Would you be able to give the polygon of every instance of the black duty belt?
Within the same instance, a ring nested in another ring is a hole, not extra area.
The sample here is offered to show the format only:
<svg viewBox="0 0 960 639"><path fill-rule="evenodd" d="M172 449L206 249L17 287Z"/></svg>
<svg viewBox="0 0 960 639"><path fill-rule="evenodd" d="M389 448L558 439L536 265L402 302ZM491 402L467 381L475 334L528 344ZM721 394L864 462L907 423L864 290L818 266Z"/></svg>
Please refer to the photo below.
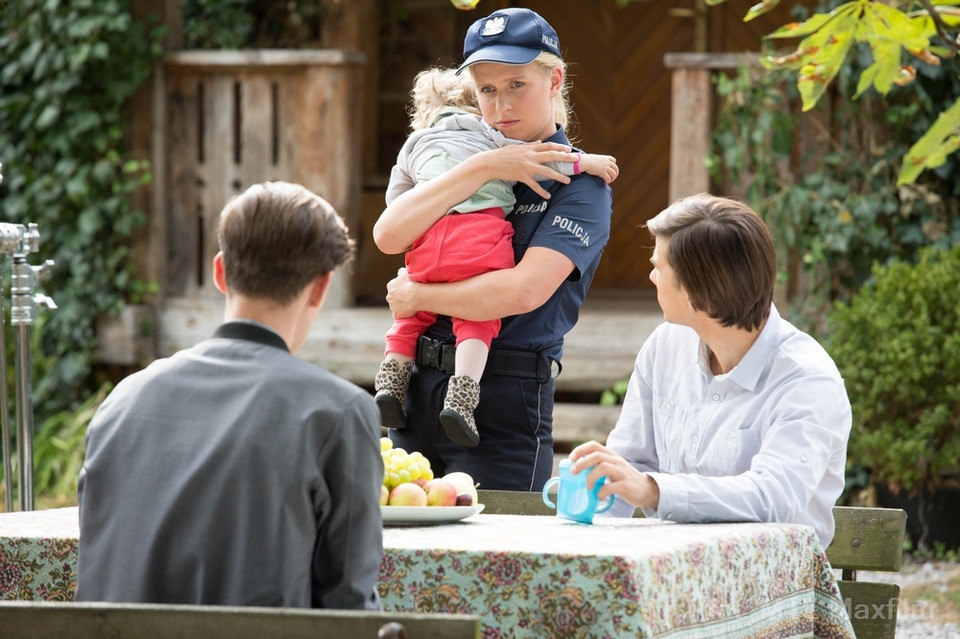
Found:
<svg viewBox="0 0 960 639"><path fill-rule="evenodd" d="M487 370L495 375L529 378L545 381L554 377L554 364L558 375L561 365L542 353L507 349L492 348L488 357ZM421 366L428 366L450 375L455 374L455 362L456 346L420 335L417 344L416 363Z"/></svg>

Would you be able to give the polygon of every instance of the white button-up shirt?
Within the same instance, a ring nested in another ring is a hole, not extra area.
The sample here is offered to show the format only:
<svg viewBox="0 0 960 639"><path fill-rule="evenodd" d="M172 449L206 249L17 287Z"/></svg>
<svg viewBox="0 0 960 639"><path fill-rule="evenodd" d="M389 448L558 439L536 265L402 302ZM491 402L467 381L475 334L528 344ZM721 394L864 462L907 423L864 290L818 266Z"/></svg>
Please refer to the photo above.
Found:
<svg viewBox="0 0 960 639"><path fill-rule="evenodd" d="M762 331L740 363L728 373L715 376L710 369L708 348L691 328L666 322L657 328L638 353L618 423L609 436L606 444L642 471L650 473L660 488L659 508L645 514L679 522L740 521L768 521L802 523L814 527L825 549L835 533L832 509L843 488L847 441L852 423L851 409L840 373L829 355L815 340L780 317L774 306ZM635 509L619 498L609 514L629 516Z"/></svg>

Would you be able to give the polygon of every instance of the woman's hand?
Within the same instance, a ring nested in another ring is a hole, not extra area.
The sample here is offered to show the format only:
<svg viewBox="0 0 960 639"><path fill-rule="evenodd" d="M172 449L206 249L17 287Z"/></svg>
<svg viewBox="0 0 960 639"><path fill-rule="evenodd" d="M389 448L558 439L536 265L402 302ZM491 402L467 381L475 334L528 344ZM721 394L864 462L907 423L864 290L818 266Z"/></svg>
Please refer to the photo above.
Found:
<svg viewBox="0 0 960 639"><path fill-rule="evenodd" d="M591 489L601 476L607 477L597 496L602 500L612 494L618 495L634 506L644 508L657 508L659 503L659 488L656 482L651 476L636 469L620 455L595 441L591 441L578 446L568 455L573 462L571 472L575 474L592 467L587 477L587 486Z"/></svg>
<svg viewBox="0 0 960 639"><path fill-rule="evenodd" d="M570 178L546 166L549 162L575 162L580 154L573 153L570 147L556 143L531 142L522 144L510 144L500 149L486 152L473 157L486 156L485 160L493 173L491 178L524 183L546 200L550 198L550 194L536 180L553 180L566 184L570 182Z"/></svg>
<svg viewBox="0 0 960 639"><path fill-rule="evenodd" d="M397 273L397 276L387 283L387 293L386 298L392 313L394 319L398 319L410 317L416 314L420 309L415 306L414 301L414 291L415 283L410 279L406 268L400 268Z"/></svg>

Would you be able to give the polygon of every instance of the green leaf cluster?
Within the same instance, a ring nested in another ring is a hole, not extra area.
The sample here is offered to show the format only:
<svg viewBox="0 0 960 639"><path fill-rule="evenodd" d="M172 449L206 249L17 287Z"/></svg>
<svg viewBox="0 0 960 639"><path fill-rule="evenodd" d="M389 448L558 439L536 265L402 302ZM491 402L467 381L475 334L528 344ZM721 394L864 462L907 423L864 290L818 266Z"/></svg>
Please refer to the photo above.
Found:
<svg viewBox="0 0 960 639"><path fill-rule="evenodd" d="M960 344L960 245L948 250L924 248L914 264L899 259L873 270L873 279L847 302L837 304L828 317L830 336L827 348L842 372L853 409L854 423L848 446L849 461L872 469L872 478L910 491L923 488L932 489L949 480L955 481L960 464Z"/></svg>
<svg viewBox="0 0 960 639"><path fill-rule="evenodd" d="M292 48L317 48L321 46L321 25L332 4L337 4L343 0L288 0L281 2L274 0L182 0L185 47L193 49Z"/></svg>
<svg viewBox="0 0 960 639"><path fill-rule="evenodd" d="M813 108L839 73L854 44L861 43L867 46L872 62L861 71L854 95L854 100L871 88L882 94L888 94L895 86L909 84L916 76L916 69L902 60L904 52L925 63L939 64L941 58L955 54L950 49L935 46L933 42L942 35L938 31L939 26L956 29L960 24L960 12L955 5L960 3L954 0L940 0L934 9L941 26L928 11L910 11L913 2L889 3L867 0L853 0L837 7L828 13L817 13L804 22L785 25L767 36L771 39L786 38L802 38L795 51L787 56L767 56L761 60L767 67L789 69L798 72L797 84L805 111ZM924 169L942 166L948 155L960 148L960 98L944 111L934 126L927 130L911 149L903 164L898 180L899 185L912 183Z"/></svg>
<svg viewBox="0 0 960 639"><path fill-rule="evenodd" d="M131 207L131 193L151 178L146 161L129 157L124 141L129 114L124 111L130 97L147 80L153 63L159 58L161 30L132 20L128 0L6 0L0 4L0 159L4 167L4 181L0 189L0 221L20 224L37 223L40 234L40 251L28 257L33 265L50 258L56 265L37 288L54 299L59 308L54 311L39 310L35 333L42 341L34 350L33 390L36 424L64 410L72 410L97 388L90 372L96 351L95 319L99 313L116 311L131 293L143 289L132 272L131 239L145 216Z"/></svg>
<svg viewBox="0 0 960 639"><path fill-rule="evenodd" d="M954 156L910 185L897 184L897 170L911 143L960 93L960 66L955 58L940 65L918 64L918 77L910 88L898 88L883 96L872 94L852 103L836 96L829 112L821 105L815 113L802 116L793 108L798 94L785 71L770 72L756 67L744 67L733 77L718 77L719 109L708 163L717 181L738 192L764 217L776 237L783 266L782 277L794 320L815 333L834 300L847 298L870 278L873 264L896 257L910 261L923 246L950 247L960 242L960 158ZM861 48L844 63L837 78L841 91L855 82L861 68L871 63L869 53Z"/></svg>
<svg viewBox="0 0 960 639"><path fill-rule="evenodd" d="M832 82L840 76L850 56L858 56L859 44L868 51L870 61L860 72L855 91L851 91L855 100L871 88L883 96L898 86L910 84L917 75L916 63L939 65L942 60L955 59L960 50L960 0L934 0L917 3L913 0L853 0L845 3L827 2L827 7L814 13L804 21L784 25L767 36L768 40L801 39L796 49L787 55L767 55L760 60L768 68L795 71L804 111L812 109L827 92ZM941 117L919 135L902 164L897 181L898 185L912 184L924 170L940 167L960 148L960 96L954 96L950 106L943 109ZM743 20L747 22L779 5L779 0L764 0L750 8ZM722 4L726 0L706 0L709 5Z"/></svg>

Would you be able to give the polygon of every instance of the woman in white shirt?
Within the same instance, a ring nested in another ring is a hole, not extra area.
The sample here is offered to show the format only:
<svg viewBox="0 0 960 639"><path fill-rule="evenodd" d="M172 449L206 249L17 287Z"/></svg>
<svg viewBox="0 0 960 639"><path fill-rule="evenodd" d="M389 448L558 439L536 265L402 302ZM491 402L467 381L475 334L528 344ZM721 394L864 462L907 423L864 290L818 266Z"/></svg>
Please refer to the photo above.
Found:
<svg viewBox="0 0 960 639"><path fill-rule="evenodd" d="M827 353L814 339L780 317L772 300L776 273L775 253L770 233L756 213L739 201L703 194L679 200L646 224L655 240L651 275L666 322L656 329L638 353L619 420L604 446L592 441L573 449L574 473L592 467L587 484L608 477L598 496L617 495L617 503L609 513L630 516L638 506L648 515L679 522L740 521L794 522L813 526L825 548L835 532L832 509L843 488L847 441L852 421L850 405L839 371Z"/></svg>

